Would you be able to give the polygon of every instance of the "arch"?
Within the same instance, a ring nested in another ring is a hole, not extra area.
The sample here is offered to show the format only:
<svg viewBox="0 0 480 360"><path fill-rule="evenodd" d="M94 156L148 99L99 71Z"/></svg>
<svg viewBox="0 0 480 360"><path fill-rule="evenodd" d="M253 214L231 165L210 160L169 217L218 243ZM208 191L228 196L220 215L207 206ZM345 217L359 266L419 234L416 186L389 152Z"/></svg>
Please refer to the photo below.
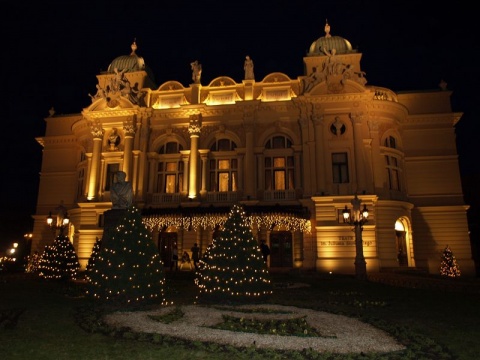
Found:
<svg viewBox="0 0 480 360"><path fill-rule="evenodd" d="M184 139L176 134L171 133L167 133L157 137L153 142L152 145L152 151L157 152L159 151L162 146L169 142L178 142L183 148L184 149L188 149L188 145Z"/></svg>
<svg viewBox="0 0 480 360"><path fill-rule="evenodd" d="M284 135L288 137L289 137L292 142L292 145L298 145L300 144L300 140L298 136L298 134L296 134L292 131L289 129L278 124L274 127L269 127L265 132L258 137L258 143L255 145L258 146L264 147L268 139L273 136L280 135Z"/></svg>
<svg viewBox="0 0 480 360"><path fill-rule="evenodd" d="M412 236L411 224L410 220L406 217L399 217L395 222L394 226L395 228L395 244L397 256L398 266L401 267L415 267L414 256L414 252Z"/></svg>
<svg viewBox="0 0 480 360"><path fill-rule="evenodd" d="M226 76L222 76L214 79L210 82L208 86L213 87L220 87L236 85L236 82L230 77Z"/></svg>
<svg viewBox="0 0 480 360"><path fill-rule="evenodd" d="M185 89L183 85L180 82L176 81L167 81L159 86L157 90L158 91L164 91L181 90Z"/></svg>
<svg viewBox="0 0 480 360"><path fill-rule="evenodd" d="M266 75L262 81L264 83L273 83L291 81L291 79L286 74L279 72L276 72Z"/></svg>
<svg viewBox="0 0 480 360"><path fill-rule="evenodd" d="M381 138L380 141L380 146L382 146L397 150L402 151L403 147L403 143L402 139L400 135L396 129L388 129L383 133ZM395 140L395 147L390 146L386 146L386 141L392 136Z"/></svg>
<svg viewBox="0 0 480 360"><path fill-rule="evenodd" d="M214 131L209 134L203 142L202 147L207 148L205 149L210 149L214 142L219 140L222 139L228 139L236 143L237 148L239 147L243 147L244 145L242 141L238 135L232 131L219 129L220 130Z"/></svg>

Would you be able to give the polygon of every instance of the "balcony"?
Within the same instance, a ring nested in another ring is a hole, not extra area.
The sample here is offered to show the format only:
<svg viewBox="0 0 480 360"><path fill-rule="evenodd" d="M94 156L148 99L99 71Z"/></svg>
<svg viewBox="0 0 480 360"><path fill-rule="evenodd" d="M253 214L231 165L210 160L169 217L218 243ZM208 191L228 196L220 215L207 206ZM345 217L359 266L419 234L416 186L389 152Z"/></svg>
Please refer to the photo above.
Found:
<svg viewBox="0 0 480 360"><path fill-rule="evenodd" d="M296 194L295 190L265 190L263 195L263 199L266 201L285 201L296 200Z"/></svg>
<svg viewBox="0 0 480 360"><path fill-rule="evenodd" d="M208 192L207 195L207 202L214 203L223 203L227 202L231 203L236 202L239 198L238 192Z"/></svg>
<svg viewBox="0 0 480 360"><path fill-rule="evenodd" d="M150 203L151 205L170 204L177 204L181 202L181 194L179 193L155 193L151 195Z"/></svg>

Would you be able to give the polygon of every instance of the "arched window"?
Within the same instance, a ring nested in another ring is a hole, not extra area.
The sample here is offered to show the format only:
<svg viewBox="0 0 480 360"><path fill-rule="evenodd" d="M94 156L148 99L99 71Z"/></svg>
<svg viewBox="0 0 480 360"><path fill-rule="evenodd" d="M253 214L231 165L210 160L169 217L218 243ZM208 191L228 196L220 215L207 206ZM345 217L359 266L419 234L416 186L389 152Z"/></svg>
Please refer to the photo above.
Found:
<svg viewBox="0 0 480 360"><path fill-rule="evenodd" d="M398 151L394 151L397 147L397 143L396 138L392 136L389 136L385 138L384 144L387 149L385 156L385 160L386 168L388 185L390 190L395 190L400 191L401 189L400 172L401 174L401 163Z"/></svg>
<svg viewBox="0 0 480 360"><path fill-rule="evenodd" d="M222 138L215 141L210 148L209 173L209 191L216 192L225 192L238 191L238 158L235 150L237 146L235 142L227 138Z"/></svg>
<svg viewBox="0 0 480 360"><path fill-rule="evenodd" d="M396 147L396 140L393 136L389 136L385 138L385 146L391 148L395 149Z"/></svg>
<svg viewBox="0 0 480 360"><path fill-rule="evenodd" d="M237 146L235 142L229 139L224 138L222 139L218 139L214 142L210 148L210 151L214 152L225 151L233 151L235 150Z"/></svg>
<svg viewBox="0 0 480 360"><path fill-rule="evenodd" d="M265 190L269 191L274 190L295 190L294 177L294 159L292 146L292 142L288 137L275 135L269 138L265 144L265 156L264 160L265 176Z"/></svg>
<svg viewBox="0 0 480 360"><path fill-rule="evenodd" d="M266 142L265 147L267 149L282 149L291 148L292 144L292 142L288 137L284 136L273 136Z"/></svg>
<svg viewBox="0 0 480 360"><path fill-rule="evenodd" d="M158 152L160 154L178 154L182 149L183 151L183 146L177 142L168 142L160 148Z"/></svg>
<svg viewBox="0 0 480 360"><path fill-rule="evenodd" d="M172 141L162 145L158 152L160 156L157 166L157 193L178 193L182 191L184 179L184 164L181 158L180 150L183 150L183 146L177 142Z"/></svg>

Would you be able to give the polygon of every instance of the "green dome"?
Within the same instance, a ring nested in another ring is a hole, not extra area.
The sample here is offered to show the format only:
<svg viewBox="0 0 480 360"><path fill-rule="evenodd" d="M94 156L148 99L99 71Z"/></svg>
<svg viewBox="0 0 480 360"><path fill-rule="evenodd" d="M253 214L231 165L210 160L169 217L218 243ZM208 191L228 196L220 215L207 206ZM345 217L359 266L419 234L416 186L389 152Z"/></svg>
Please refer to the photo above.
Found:
<svg viewBox="0 0 480 360"><path fill-rule="evenodd" d="M353 53L357 50L353 50L350 42L342 37L338 36L334 36L330 35L330 25L326 21L325 30L326 35L314 41L311 45L309 49L308 56L315 56L331 54L333 50L334 54L342 54Z"/></svg>
<svg viewBox="0 0 480 360"><path fill-rule="evenodd" d="M119 71L129 72L140 71L145 70L145 64L144 59L135 53L137 46L135 40L131 46L132 51L130 55L126 55L120 56L114 59L109 66L107 72L110 73L114 73L116 68L118 72Z"/></svg>

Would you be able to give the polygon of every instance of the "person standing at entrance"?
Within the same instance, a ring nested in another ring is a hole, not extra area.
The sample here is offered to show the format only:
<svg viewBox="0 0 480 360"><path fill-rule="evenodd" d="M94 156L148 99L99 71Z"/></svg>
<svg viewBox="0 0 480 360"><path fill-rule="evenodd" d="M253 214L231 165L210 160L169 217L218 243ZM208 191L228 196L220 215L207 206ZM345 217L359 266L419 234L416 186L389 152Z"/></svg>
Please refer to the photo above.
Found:
<svg viewBox="0 0 480 360"><path fill-rule="evenodd" d="M170 266L170 270L173 270L174 265L175 266L175 270L178 270L178 251L176 246L173 246L172 249L172 257Z"/></svg>
<svg viewBox="0 0 480 360"><path fill-rule="evenodd" d="M268 258L269 254L270 256L270 251L269 247L266 243L265 240L262 240L260 246L264 261L267 262Z"/></svg>
<svg viewBox="0 0 480 360"><path fill-rule="evenodd" d="M199 267L200 253L200 248L199 248L197 243L196 242L192 248L191 247L192 255L192 259L194 263L195 268L197 271Z"/></svg>

